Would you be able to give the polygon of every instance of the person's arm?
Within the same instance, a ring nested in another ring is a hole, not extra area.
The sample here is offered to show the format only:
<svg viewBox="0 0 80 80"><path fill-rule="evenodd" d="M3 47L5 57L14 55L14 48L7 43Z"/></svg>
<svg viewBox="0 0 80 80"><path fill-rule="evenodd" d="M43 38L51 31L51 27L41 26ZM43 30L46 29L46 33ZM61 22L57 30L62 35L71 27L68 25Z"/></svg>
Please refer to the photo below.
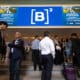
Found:
<svg viewBox="0 0 80 80"><path fill-rule="evenodd" d="M41 56L41 43L39 41L39 52Z"/></svg>
<svg viewBox="0 0 80 80"><path fill-rule="evenodd" d="M10 49L11 48L7 47L7 50L5 58L5 63L8 64L9 64L10 60L9 56L10 58Z"/></svg>
<svg viewBox="0 0 80 80"><path fill-rule="evenodd" d="M19 41L19 43L14 45L14 47L19 48L25 47L24 46L24 41L20 40L22 41Z"/></svg>
<svg viewBox="0 0 80 80"><path fill-rule="evenodd" d="M6 58L9 58L10 50L9 46L8 48L7 46Z"/></svg>
<svg viewBox="0 0 80 80"><path fill-rule="evenodd" d="M8 44L8 46L9 48L13 48L15 45L14 44L14 40Z"/></svg>
<svg viewBox="0 0 80 80"><path fill-rule="evenodd" d="M39 49L41 52L41 41L39 44Z"/></svg>
<svg viewBox="0 0 80 80"><path fill-rule="evenodd" d="M0 31L0 46L2 46L2 41L1 30Z"/></svg>
<svg viewBox="0 0 80 80"><path fill-rule="evenodd" d="M13 42L8 44L9 47L21 48L24 46L24 42L25 41L21 40L17 43L19 44L14 44Z"/></svg>
<svg viewBox="0 0 80 80"><path fill-rule="evenodd" d="M53 41L51 39L50 44L50 49L54 60L55 56L55 46Z"/></svg>

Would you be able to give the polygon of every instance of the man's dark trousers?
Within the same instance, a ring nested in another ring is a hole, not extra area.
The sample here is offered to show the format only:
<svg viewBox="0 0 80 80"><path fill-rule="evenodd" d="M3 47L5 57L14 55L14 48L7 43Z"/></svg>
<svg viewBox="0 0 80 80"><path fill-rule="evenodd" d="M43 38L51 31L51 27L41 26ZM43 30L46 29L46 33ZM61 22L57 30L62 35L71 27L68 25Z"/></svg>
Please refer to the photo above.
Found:
<svg viewBox="0 0 80 80"><path fill-rule="evenodd" d="M41 60L43 69L42 72L41 80L51 80L51 76L53 65L53 58L51 54L47 54L49 55L41 55Z"/></svg>
<svg viewBox="0 0 80 80"><path fill-rule="evenodd" d="M35 49L33 50L32 51L32 58L34 69L35 71L37 68L38 66L40 71L41 70L42 70L40 58L40 51Z"/></svg>
<svg viewBox="0 0 80 80"><path fill-rule="evenodd" d="M11 59L10 62L9 71L10 69L10 80L20 80L20 71L21 59ZM14 74L15 74L15 75L14 76Z"/></svg>

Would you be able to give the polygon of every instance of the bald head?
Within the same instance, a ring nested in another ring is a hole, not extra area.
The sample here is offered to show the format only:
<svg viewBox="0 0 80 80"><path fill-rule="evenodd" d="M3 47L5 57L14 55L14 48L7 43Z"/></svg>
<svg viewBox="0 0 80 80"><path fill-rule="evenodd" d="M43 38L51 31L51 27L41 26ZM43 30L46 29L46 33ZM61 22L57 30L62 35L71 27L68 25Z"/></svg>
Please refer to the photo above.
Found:
<svg viewBox="0 0 80 80"><path fill-rule="evenodd" d="M21 38L22 36L23 35L19 32L16 32L15 34L15 38Z"/></svg>

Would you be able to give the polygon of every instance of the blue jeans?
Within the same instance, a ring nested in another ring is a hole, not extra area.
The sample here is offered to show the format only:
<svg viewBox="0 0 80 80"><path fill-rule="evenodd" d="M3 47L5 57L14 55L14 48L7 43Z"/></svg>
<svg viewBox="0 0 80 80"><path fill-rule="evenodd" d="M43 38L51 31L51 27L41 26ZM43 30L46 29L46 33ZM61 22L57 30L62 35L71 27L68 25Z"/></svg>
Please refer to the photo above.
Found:
<svg viewBox="0 0 80 80"><path fill-rule="evenodd" d="M21 59L11 59L10 62L9 70L10 72L10 80L20 80L20 71Z"/></svg>

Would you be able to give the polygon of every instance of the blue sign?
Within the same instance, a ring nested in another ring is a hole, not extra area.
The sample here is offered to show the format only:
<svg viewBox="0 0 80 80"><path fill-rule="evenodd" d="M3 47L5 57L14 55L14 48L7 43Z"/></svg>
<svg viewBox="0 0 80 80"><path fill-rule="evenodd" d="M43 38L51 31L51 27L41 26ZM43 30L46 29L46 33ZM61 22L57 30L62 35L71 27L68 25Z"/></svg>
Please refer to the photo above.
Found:
<svg viewBox="0 0 80 80"><path fill-rule="evenodd" d="M0 21L7 21L10 26L80 26L80 6L48 6L42 7L44 6L38 7L39 6L33 7L27 7L29 6L25 7L19 7L21 6L15 7L11 7L13 6L7 7L2 7L1 5L0 10Z"/></svg>
<svg viewBox="0 0 80 80"><path fill-rule="evenodd" d="M76 26L80 26L80 6L67 6L69 7L64 7L63 10L63 16L64 22L63 20L64 24L64 25L71 26L69 25Z"/></svg>

